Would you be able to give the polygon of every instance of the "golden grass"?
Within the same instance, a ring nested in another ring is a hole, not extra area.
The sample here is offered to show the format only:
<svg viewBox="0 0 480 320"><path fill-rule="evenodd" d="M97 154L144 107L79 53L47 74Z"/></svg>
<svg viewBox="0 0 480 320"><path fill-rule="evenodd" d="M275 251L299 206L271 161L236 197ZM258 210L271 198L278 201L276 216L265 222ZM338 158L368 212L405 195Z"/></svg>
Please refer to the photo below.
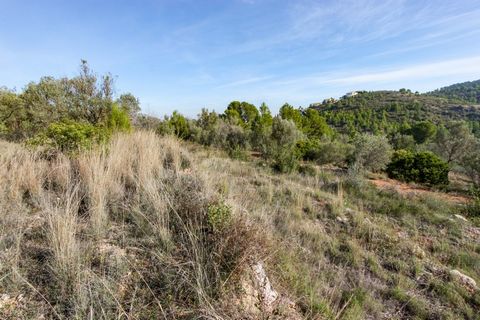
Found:
<svg viewBox="0 0 480 320"><path fill-rule="evenodd" d="M26 149L19 145L0 141L0 292L16 298L25 297L15 308L0 307L0 318L125 319L171 319L188 318L228 319L268 317L272 314L249 314L237 304L246 266L259 260L264 262L273 286L291 301L300 315L308 319L350 319L428 316L435 317L468 317L475 306L475 297L450 284L445 270L455 267L478 279L478 247L475 243L473 226L448 219L451 207L428 199L404 199L394 194L383 194L368 186L352 187L348 178L316 167L317 175L275 174L254 161L243 162L226 158L219 152L181 143L173 137L158 137L153 132L118 134L106 145L70 157L59 153L46 155L40 151ZM209 226L209 208L220 204L231 209L231 219L220 229ZM436 293L440 290L454 290L448 296L460 307L454 308ZM437 292L430 291L430 277L435 277ZM418 307L424 299L431 312Z"/></svg>
<svg viewBox="0 0 480 320"><path fill-rule="evenodd" d="M4 236L0 237L0 289L10 294L28 295L28 306L16 310L15 317L37 317L44 313L47 317L107 319L116 318L172 318L185 313L196 313L218 318L222 312L218 310L218 300L223 286L230 285L225 279L233 279L232 274L241 271L246 255L252 255L257 242L248 243L253 229L244 227L244 220L234 218L230 230L214 231L208 224L207 210L210 203L223 201L196 172L190 157L175 138L165 137L161 139L151 131L116 135L109 144L68 157L62 154L45 154L40 151L28 150L18 145L0 141L0 230ZM0 305L0 318L9 314ZM232 242L232 236L240 238Z"/></svg>

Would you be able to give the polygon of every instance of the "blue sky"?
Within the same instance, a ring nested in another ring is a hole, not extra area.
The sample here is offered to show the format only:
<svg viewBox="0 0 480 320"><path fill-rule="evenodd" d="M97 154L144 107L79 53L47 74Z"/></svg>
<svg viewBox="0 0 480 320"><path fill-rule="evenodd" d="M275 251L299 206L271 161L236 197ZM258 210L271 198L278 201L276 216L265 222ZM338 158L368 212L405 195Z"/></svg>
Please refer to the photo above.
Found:
<svg viewBox="0 0 480 320"><path fill-rule="evenodd" d="M44 75L73 76L78 72L80 59L86 59L98 74L110 72L117 77L116 88L118 93L129 91L139 97L144 111L158 116L177 110L190 116L196 115L203 106L221 112L231 100L245 100L259 105L264 100L275 112L285 101L297 106L305 106L331 96L337 97L348 91L409 88L423 92L456 82L480 79L480 1L407 1L399 0L313 1L307 0L287 1L275 0L164 0L44 1L0 0L0 85L20 89L27 83Z"/></svg>

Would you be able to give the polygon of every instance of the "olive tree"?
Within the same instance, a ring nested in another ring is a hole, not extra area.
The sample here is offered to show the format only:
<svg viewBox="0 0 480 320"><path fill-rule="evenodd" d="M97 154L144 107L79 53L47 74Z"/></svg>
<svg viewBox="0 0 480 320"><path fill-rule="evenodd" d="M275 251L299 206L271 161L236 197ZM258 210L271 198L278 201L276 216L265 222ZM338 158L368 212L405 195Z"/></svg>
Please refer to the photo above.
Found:
<svg viewBox="0 0 480 320"><path fill-rule="evenodd" d="M354 149L350 161L350 165L355 167L373 171L378 171L383 170L390 161L392 153L392 148L385 136L380 136L368 134L362 134L357 136L354 142Z"/></svg>

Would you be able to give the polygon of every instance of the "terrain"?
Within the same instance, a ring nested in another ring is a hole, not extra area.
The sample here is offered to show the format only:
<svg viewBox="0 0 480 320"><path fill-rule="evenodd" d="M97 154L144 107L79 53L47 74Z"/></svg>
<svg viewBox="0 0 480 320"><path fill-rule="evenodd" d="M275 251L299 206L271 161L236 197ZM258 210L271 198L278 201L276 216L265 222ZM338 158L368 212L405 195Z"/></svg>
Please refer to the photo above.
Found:
<svg viewBox="0 0 480 320"><path fill-rule="evenodd" d="M45 77L19 91L0 89L0 319L480 319L480 151L478 106L454 102L453 98L417 94L405 89L395 92L363 92L303 109L284 104L275 116L264 103L258 108L247 102L232 101L221 114L203 109L195 120L174 112L162 119L140 114L139 101L131 94L113 95L113 80L107 75L99 79L82 60L80 75L72 78Z"/></svg>
<svg viewBox="0 0 480 320"><path fill-rule="evenodd" d="M463 120L469 122L476 133L480 133L480 129L477 124L480 119L480 106L474 102L456 99L454 95L449 95L443 91L438 91L438 95L413 93L406 89L399 91L376 91L370 92L360 91L356 96L342 98L338 100L333 99L327 100L320 104L313 104L311 107L317 110L326 118L328 123L342 132L348 133L350 125L360 131L387 132L398 131L402 125L409 125L419 121L429 121L438 124L453 120Z"/></svg>
<svg viewBox="0 0 480 320"><path fill-rule="evenodd" d="M18 145L2 142L1 147L2 255L0 313L4 319L33 318L192 318L231 318L400 319L407 318L476 319L480 301L478 287L456 273L480 280L480 227L458 215L464 204L445 197L436 197L430 194L409 194L386 188L378 188L367 179L351 177L347 174L316 166L312 174L275 174L258 159L243 161L229 159L223 152L143 132L116 136L107 148L87 152L72 160L60 154L47 158ZM262 286L251 282L251 266L261 263L275 293L271 301L262 295Z"/></svg>
<svg viewBox="0 0 480 320"><path fill-rule="evenodd" d="M480 79L475 81L471 81L460 83L455 84L432 91L426 94L428 95L440 97L447 98L451 100L456 100L465 103L465 102L477 104L480 103Z"/></svg>

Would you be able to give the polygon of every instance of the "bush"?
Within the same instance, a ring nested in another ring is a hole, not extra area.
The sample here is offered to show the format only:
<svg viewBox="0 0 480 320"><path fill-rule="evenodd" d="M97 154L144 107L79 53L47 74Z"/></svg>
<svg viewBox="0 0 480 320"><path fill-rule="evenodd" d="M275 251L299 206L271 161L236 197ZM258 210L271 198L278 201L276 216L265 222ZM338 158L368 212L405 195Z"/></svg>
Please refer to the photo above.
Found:
<svg viewBox="0 0 480 320"><path fill-rule="evenodd" d="M480 188L476 187L473 187L471 191L472 201L467 205L465 210L467 215L473 217L480 217Z"/></svg>
<svg viewBox="0 0 480 320"><path fill-rule="evenodd" d="M298 155L295 151L295 148L298 141L302 136L301 132L300 132L292 121L282 119L279 117L275 117L273 121L270 143L268 153L269 157L274 161L273 166L275 169L281 172L291 172L297 167L298 161Z"/></svg>
<svg viewBox="0 0 480 320"><path fill-rule="evenodd" d="M420 152L414 153L407 150L400 150L395 152L390 163L387 167L387 174L392 178L408 182L415 182L433 185L444 185L448 184L448 177L449 167L447 163L431 152Z"/></svg>
<svg viewBox="0 0 480 320"><path fill-rule="evenodd" d="M230 156L235 157L242 157L248 145L248 140L247 135L242 127L235 125L227 125L227 131L225 143L225 148Z"/></svg>
<svg viewBox="0 0 480 320"><path fill-rule="evenodd" d="M209 205L207 210L208 222L212 229L215 230L223 229L225 227L230 223L232 216L232 212L231 208L227 205L222 202L221 203L213 204Z"/></svg>
<svg viewBox="0 0 480 320"><path fill-rule="evenodd" d="M107 141L110 135L110 131L108 128L95 126L91 124L72 121L64 121L50 124L44 133L39 135L35 138L29 139L28 144L33 145L41 145L57 149L63 152L70 152L91 148L94 144Z"/></svg>
<svg viewBox="0 0 480 320"><path fill-rule="evenodd" d="M463 157L461 161L461 165L472 182L476 188L480 188L480 141L471 146L471 150L465 153L464 153Z"/></svg>
<svg viewBox="0 0 480 320"><path fill-rule="evenodd" d="M391 157L392 149L386 137L384 136L379 136L368 134L363 134L356 137L354 144L354 149L349 161L351 165L355 164L357 167L373 171L379 171L384 169L389 162Z"/></svg>
<svg viewBox="0 0 480 320"><path fill-rule="evenodd" d="M303 140L297 143L297 151L301 156L305 160L309 160L314 161L320 165L327 164L341 164L347 161L348 156L352 151L352 146L340 140L336 140L324 139L320 140L314 139L310 139L306 140Z"/></svg>
<svg viewBox="0 0 480 320"><path fill-rule="evenodd" d="M125 109L122 109L118 107L118 106L114 104L111 110L107 120L107 124L108 128L112 131L116 131L129 132L131 129L131 124L129 115Z"/></svg>
<svg viewBox="0 0 480 320"><path fill-rule="evenodd" d="M191 134L190 126L188 119L181 114L174 110L171 117L165 117L165 120L160 123L156 130L157 133L161 135L166 135L173 134L182 139L186 140L190 138Z"/></svg>

